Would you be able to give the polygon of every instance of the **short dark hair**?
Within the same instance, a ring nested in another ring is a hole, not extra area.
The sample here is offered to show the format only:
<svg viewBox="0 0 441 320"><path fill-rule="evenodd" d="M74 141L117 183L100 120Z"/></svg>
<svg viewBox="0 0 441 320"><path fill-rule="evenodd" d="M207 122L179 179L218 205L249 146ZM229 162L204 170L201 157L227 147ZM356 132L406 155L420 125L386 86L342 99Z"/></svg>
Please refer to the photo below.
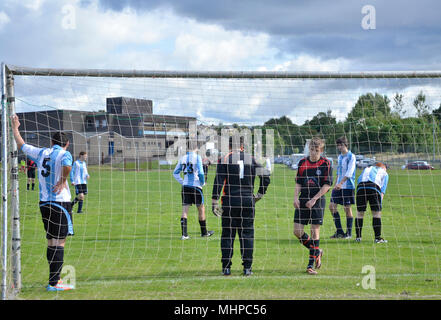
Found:
<svg viewBox="0 0 441 320"><path fill-rule="evenodd" d="M65 147L69 141L69 139L66 133L62 132L56 132L52 137L52 145L58 145L62 147Z"/></svg>
<svg viewBox="0 0 441 320"><path fill-rule="evenodd" d="M336 140L336 144L338 145L339 144L344 144L347 148L349 144L347 138L344 136L341 137Z"/></svg>
<svg viewBox="0 0 441 320"><path fill-rule="evenodd" d="M82 156L87 154L87 152L85 151L81 151L79 154L79 156Z"/></svg>

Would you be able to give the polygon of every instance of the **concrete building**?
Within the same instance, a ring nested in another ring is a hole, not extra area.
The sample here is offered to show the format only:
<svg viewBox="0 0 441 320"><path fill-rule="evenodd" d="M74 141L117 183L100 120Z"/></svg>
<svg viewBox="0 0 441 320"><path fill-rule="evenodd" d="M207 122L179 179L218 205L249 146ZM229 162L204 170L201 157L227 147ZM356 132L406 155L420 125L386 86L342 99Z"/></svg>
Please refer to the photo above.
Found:
<svg viewBox="0 0 441 320"><path fill-rule="evenodd" d="M153 105L151 100L122 97L107 98L106 111L96 112L65 110L53 110L33 112L18 113L21 124L20 130L26 142L39 147L46 147L50 145L50 138L55 131L65 131L70 137L71 144L68 148L76 160L80 151L87 151L89 157L88 164L100 164L109 163L116 164L126 161L148 161L165 157L167 148L175 142L178 136L188 135L190 126L196 126L196 118L188 117L153 114Z"/></svg>

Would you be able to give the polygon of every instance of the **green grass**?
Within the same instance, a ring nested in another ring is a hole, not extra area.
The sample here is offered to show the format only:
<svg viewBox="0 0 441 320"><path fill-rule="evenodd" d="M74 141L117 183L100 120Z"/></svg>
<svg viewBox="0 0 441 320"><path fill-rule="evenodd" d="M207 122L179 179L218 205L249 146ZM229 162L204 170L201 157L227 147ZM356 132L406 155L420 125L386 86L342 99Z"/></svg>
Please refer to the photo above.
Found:
<svg viewBox="0 0 441 320"><path fill-rule="evenodd" d="M221 276L220 251L220 220L211 214L210 203L214 167L210 168L208 186L204 188L207 205L208 228L215 230L214 237L200 239L196 208L191 209L189 219L190 241L180 241L180 187L169 170L135 171L106 170L90 167L89 193L85 202L85 214L74 214L75 236L67 240L64 265L74 267L77 290L57 294L44 292L48 274L45 236L38 207L38 191L26 191L26 182L23 174L20 179L20 195L22 242L22 277L23 287L18 297L23 299L311 299L441 299L440 251L441 247L441 171L424 172L392 170L387 194L384 201L383 222L383 234L390 242L386 244L374 244L370 213L366 213L362 243L356 243L352 240L329 240L335 229L330 213L327 209L319 246L324 249L323 265L316 277L305 274L308 252L296 239L292 233L294 212L292 202L295 171L277 165L267 195L257 204L255 226L254 276L243 278L239 245L236 239L231 278ZM366 265L374 266L376 274L376 289L363 289L361 284L364 276L361 269Z"/></svg>

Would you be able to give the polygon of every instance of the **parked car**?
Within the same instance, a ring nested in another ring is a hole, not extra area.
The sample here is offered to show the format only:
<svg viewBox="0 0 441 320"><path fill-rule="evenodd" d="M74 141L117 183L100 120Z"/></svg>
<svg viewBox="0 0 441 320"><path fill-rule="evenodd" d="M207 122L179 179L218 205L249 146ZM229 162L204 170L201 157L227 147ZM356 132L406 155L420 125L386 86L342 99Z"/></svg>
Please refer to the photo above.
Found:
<svg viewBox="0 0 441 320"><path fill-rule="evenodd" d="M376 161L373 159L365 158L356 163L356 167L358 168L362 168L363 169L374 164L375 164Z"/></svg>
<svg viewBox="0 0 441 320"><path fill-rule="evenodd" d="M433 167L425 161L415 161L407 164L405 168L409 170L432 170L435 168Z"/></svg>
<svg viewBox="0 0 441 320"><path fill-rule="evenodd" d="M291 168L293 170L297 170L298 168L298 164L300 161L301 160L296 161L298 162L292 163Z"/></svg>
<svg viewBox="0 0 441 320"><path fill-rule="evenodd" d="M274 163L277 164L282 164L283 162L283 158L282 157L278 157L274 159Z"/></svg>

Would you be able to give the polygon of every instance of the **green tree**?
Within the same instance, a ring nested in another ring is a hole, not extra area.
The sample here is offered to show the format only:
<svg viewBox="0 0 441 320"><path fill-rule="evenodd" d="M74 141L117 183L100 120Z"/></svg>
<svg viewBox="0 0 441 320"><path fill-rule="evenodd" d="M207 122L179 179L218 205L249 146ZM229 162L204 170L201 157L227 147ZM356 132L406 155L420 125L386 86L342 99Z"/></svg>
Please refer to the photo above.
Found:
<svg viewBox="0 0 441 320"><path fill-rule="evenodd" d="M420 92L414 100L413 102L413 106L414 106L417 112L417 116L419 117L423 117L429 115L430 113L430 107L427 103L426 105L426 98L425 94L421 91Z"/></svg>
<svg viewBox="0 0 441 320"><path fill-rule="evenodd" d="M391 114L390 102L389 98L385 94L384 96L377 93L373 94L368 92L367 94L360 96L358 100L353 108L349 113L347 117L347 121L356 122L361 119L374 118L372 117L379 118L389 117Z"/></svg>
<svg viewBox="0 0 441 320"><path fill-rule="evenodd" d="M436 119L438 123L441 123L441 102L440 105L436 110L435 108L432 112L432 116Z"/></svg>
<svg viewBox="0 0 441 320"><path fill-rule="evenodd" d="M394 97L393 114L400 118L405 116L406 112L405 107L404 109L403 95L398 93L396 93Z"/></svg>

